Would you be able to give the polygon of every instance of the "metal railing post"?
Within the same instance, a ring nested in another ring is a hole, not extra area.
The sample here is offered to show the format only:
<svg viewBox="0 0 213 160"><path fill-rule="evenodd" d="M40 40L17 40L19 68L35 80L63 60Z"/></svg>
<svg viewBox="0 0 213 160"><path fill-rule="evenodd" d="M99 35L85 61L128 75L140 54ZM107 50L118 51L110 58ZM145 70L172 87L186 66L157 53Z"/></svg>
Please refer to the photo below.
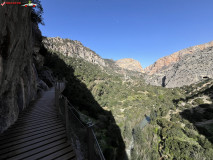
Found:
<svg viewBox="0 0 213 160"><path fill-rule="evenodd" d="M64 101L65 109L65 118L66 132L69 140L69 133L70 135L69 130L69 115L68 111L69 113L68 106L68 101L66 97L65 99L65 103Z"/></svg>
<svg viewBox="0 0 213 160"><path fill-rule="evenodd" d="M94 126L90 123L89 123L87 128L87 132L88 138L87 136L88 140L88 159L90 160L94 160L95 159L94 144L94 139L92 133L92 126Z"/></svg>
<svg viewBox="0 0 213 160"><path fill-rule="evenodd" d="M61 82L59 80L59 92L61 92Z"/></svg>
<svg viewBox="0 0 213 160"><path fill-rule="evenodd" d="M55 88L55 106L58 107L58 94L57 87L57 83L56 81Z"/></svg>
<svg viewBox="0 0 213 160"><path fill-rule="evenodd" d="M55 103L56 109L58 110L58 114L60 117L60 110L59 103L59 99L60 91L58 89L58 82L57 80L55 87Z"/></svg>

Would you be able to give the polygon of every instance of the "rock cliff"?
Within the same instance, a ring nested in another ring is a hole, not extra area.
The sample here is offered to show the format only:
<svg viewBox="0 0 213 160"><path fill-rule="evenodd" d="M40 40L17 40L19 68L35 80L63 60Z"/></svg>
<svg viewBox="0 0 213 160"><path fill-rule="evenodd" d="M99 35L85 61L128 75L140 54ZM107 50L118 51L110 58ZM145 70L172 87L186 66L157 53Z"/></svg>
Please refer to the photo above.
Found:
<svg viewBox="0 0 213 160"><path fill-rule="evenodd" d="M212 42L205 45L201 45L203 49L198 49L194 51L193 50L193 54L186 54L181 57L176 63L172 63L166 67L161 68L161 70L154 74L150 76L147 75L145 79L146 79L146 82L150 84L155 85L163 86L171 88L175 87L179 87L192 84L206 78L213 78L213 44Z"/></svg>
<svg viewBox="0 0 213 160"><path fill-rule="evenodd" d="M108 64L109 61L100 57L100 56L90 49L84 46L83 45L81 42L75 40L65 39L58 37L43 37L43 43L45 48L52 52L59 53L69 57L77 58L81 58L93 64L96 64L102 67L113 67L109 65L113 65L115 67L113 68L119 67L119 69L117 70L124 69L132 71L140 72L144 73L144 71L139 62L133 59L129 58L127 58L115 61L113 60L109 63Z"/></svg>
<svg viewBox="0 0 213 160"><path fill-rule="evenodd" d="M52 38L43 38L43 43L45 47L46 48L51 51L60 53L66 56L78 58L82 58L87 61L100 66L105 66L105 63L103 59L93 51L90 49L82 45L82 43L78 41L74 41L69 39L63 39L59 37L56 37Z"/></svg>
<svg viewBox="0 0 213 160"><path fill-rule="evenodd" d="M35 69L33 65L32 55L33 51L32 46L32 24L30 19L31 13L31 8L26 8L18 7L14 5L8 5L1 7L0 14L0 128L0 132L4 131L7 127L14 123L18 116L19 112L25 108L30 102L32 100L36 98L36 92L37 88L36 83L36 76Z"/></svg>
<svg viewBox="0 0 213 160"><path fill-rule="evenodd" d="M121 59L116 61L116 65L117 65L122 68L129 70L140 72L142 72L143 74L144 71L140 63L141 62L139 62L136 60L129 58L124 58L126 59Z"/></svg>
<svg viewBox="0 0 213 160"><path fill-rule="evenodd" d="M195 46L185 49L182 50L174 53L168 56L161 58L158 60L153 64L144 69L146 73L151 74L152 76L152 74L160 72L160 71L165 69L168 66L177 62L182 58L183 58L184 55L189 54L193 54L199 52L201 52L206 49L213 46L213 41L211 41L211 42Z"/></svg>
<svg viewBox="0 0 213 160"><path fill-rule="evenodd" d="M29 105L31 101L36 99L38 91L40 90L49 88L44 81L40 79L39 75L36 68L41 68L42 64L42 56L38 54L40 47L39 36L37 35L41 34L36 23L33 23L31 19L31 14L32 8L27 7L27 8L14 5L6 5L0 9L0 134L5 130L17 120L19 113L23 110ZM47 73L47 71L43 70L43 74Z"/></svg>

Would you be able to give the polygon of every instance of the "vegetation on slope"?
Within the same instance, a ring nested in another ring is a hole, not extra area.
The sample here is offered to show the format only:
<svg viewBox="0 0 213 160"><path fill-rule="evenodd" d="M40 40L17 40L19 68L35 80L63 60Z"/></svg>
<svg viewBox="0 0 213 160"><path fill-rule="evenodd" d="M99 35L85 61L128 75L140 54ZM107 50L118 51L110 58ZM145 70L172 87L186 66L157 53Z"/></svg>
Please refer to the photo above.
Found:
<svg viewBox="0 0 213 160"><path fill-rule="evenodd" d="M206 104L206 98L204 101L202 96L210 92L210 86L211 82L201 82L206 86L201 88L202 84L198 84L189 87L169 89L145 84L143 79L143 75L131 74L126 71L121 72L114 66L112 61L108 60L106 62L111 65L105 68L92 64L81 59L66 57L58 53L51 53L46 56L46 65L52 69L55 75L60 78L65 77L68 82L67 88L64 93L75 106L84 114L90 117L96 124L96 132L102 148L107 159L121 159L121 155L124 155L124 149L129 150L132 159L157 159L161 158L168 159L201 159L199 158L209 159L213 157L212 142L212 127L207 123L204 125L197 123L202 122L208 111L210 121L212 114L212 106L210 103L205 111L199 114L201 119L197 119L198 113L189 111L198 105L202 108L202 104ZM151 117L151 124L142 129L137 126L144 118L145 113Z"/></svg>
<svg viewBox="0 0 213 160"><path fill-rule="evenodd" d="M166 159L208 159L212 159L213 155L213 143L212 139L213 133L212 131L213 121L212 90L213 80L207 80L200 83L189 86L183 87L182 90L186 93L185 97L173 101L176 107L170 110L169 111L166 116L158 116L153 123L158 129L157 133L160 138L158 151L160 155Z"/></svg>

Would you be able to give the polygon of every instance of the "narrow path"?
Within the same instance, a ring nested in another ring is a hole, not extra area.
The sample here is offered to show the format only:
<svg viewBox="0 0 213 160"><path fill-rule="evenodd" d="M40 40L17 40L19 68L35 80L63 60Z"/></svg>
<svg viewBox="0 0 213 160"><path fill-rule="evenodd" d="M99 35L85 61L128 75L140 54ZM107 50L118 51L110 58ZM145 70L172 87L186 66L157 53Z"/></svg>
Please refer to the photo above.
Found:
<svg viewBox="0 0 213 160"><path fill-rule="evenodd" d="M31 106L27 108L24 112L20 114L18 121L0 136L0 159L17 160L21 159L30 160L40 159L45 160L57 159L64 160L72 159L72 160L76 159L75 154L73 149L67 142L65 128L62 123L62 122L58 117L58 112L55 106L55 89L54 87L47 91L44 92L40 99L39 99Z"/></svg>

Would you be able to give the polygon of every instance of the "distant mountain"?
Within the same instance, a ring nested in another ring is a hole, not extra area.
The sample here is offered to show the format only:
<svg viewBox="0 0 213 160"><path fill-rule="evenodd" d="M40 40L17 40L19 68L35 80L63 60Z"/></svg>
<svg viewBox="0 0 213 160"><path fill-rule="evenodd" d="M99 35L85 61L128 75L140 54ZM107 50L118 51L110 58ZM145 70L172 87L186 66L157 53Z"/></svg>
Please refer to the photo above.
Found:
<svg viewBox="0 0 213 160"><path fill-rule="evenodd" d="M46 48L51 51L63 54L65 56L77 58L82 58L85 60L94 64L98 64L100 66L105 66L105 62L104 61L100 56L90 49L82 45L82 43L78 41L74 41L69 39L63 39L59 37L49 37L47 38L43 38L43 43Z"/></svg>
<svg viewBox="0 0 213 160"><path fill-rule="evenodd" d="M169 56L162 58L157 61L152 65L146 68L145 70L149 75L146 76L146 82L152 85L162 86L171 88L175 87L179 87L192 84L201 80L204 78L212 78L213 76L213 41L208 43L188 48L175 53Z"/></svg>
<svg viewBox="0 0 213 160"><path fill-rule="evenodd" d="M211 41L211 42L199 45L184 49L180 51L174 53L170 55L159 59L153 64L149 66L144 69L146 73L151 74L158 73L163 70L164 70L164 68L172 64L177 62L185 56L183 55L196 53L198 52L202 52L202 51L211 47L213 47L213 41Z"/></svg>
<svg viewBox="0 0 213 160"><path fill-rule="evenodd" d="M213 79L207 79L189 86L173 89L149 85L144 82L144 77L150 83L159 78L156 84L162 85L162 79L165 86L174 86L181 85L193 82L195 74L199 73L197 68L204 72L206 70L212 70L211 65L212 47L204 49L202 52L200 50L192 54L188 54L184 56L177 63L171 64L162 72L151 75L147 75L137 71L140 66L138 62L131 59L127 59L115 61L110 59L104 59L105 67L92 63L84 58L80 58L79 53L75 52L76 55L72 57L60 52L56 52L46 49L45 60L45 66L49 67L53 71L53 75L58 75L67 79L66 89L63 93L69 100L81 113L80 119L85 120L85 117L89 118L94 124L95 133L105 156L106 160L117 159L124 159L122 156L132 160L139 159L191 159L196 160L213 158L212 120L213 114L212 97ZM150 124L146 122L147 118L151 120ZM57 48L56 46L51 48Z"/></svg>
<svg viewBox="0 0 213 160"><path fill-rule="evenodd" d="M140 63L141 62L139 62L136 60L129 58L124 58L126 59L121 59L116 61L116 63L119 67L130 70L135 71L141 72L144 73L144 71Z"/></svg>
<svg viewBox="0 0 213 160"><path fill-rule="evenodd" d="M139 72L144 72L139 62L133 59L127 58L116 61L112 60L103 59L96 53L90 49L86 47L80 42L75 40L75 41L68 39L63 39L59 37L44 37L43 39L43 43L46 48L51 51L63 54L65 56L76 58L82 58L87 61L93 64L96 64L102 67L107 67L107 66L117 70L120 72L120 69L122 69Z"/></svg>

